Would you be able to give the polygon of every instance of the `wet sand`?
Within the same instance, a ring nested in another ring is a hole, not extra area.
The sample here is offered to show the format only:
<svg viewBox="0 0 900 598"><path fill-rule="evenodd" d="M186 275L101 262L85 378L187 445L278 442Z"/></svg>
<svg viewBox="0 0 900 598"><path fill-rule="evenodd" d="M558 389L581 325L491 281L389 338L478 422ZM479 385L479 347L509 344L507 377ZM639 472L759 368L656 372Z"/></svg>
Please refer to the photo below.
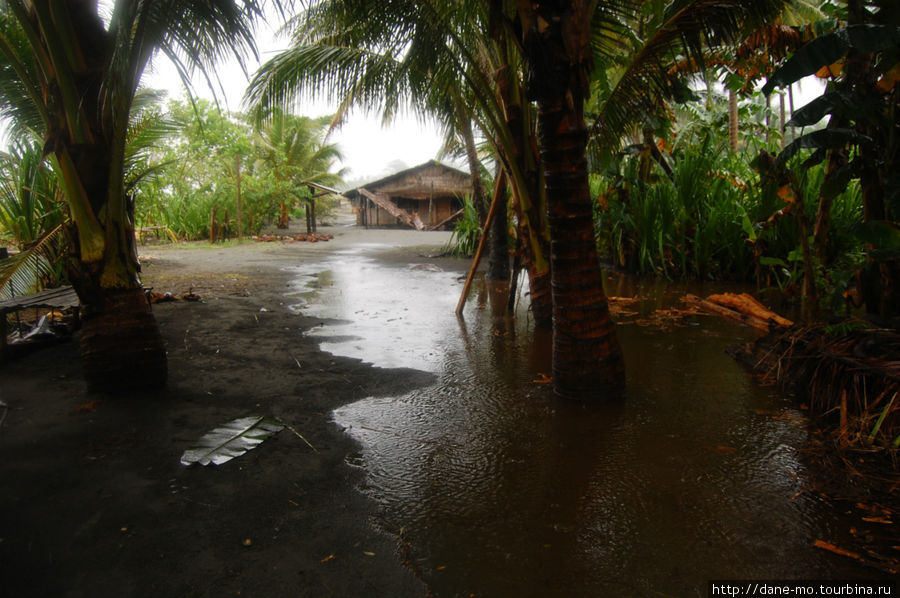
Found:
<svg viewBox="0 0 900 598"><path fill-rule="evenodd" d="M302 336L305 330L323 323L288 309L292 266L357 242L390 245L386 259L436 261L419 255L439 252L449 234L355 229L341 226L319 230L335 234L333 241L314 243L245 243L230 247L150 245L140 247L146 286L178 296L192 290L203 302L174 301L153 306L169 350L169 381L163 392L106 396L88 393L81 378L77 338L5 365L0 370L0 399L9 406L0 436L0 597L163 596L221 597L226 596L425 596L428 590L404 563L405 549L399 539L376 531L372 524L374 504L357 490L365 473L346 461L357 445L331 420L331 410L360 398L405 392L433 381L433 375L409 369L383 369L319 351L318 340ZM181 466L180 455L205 433L236 418L253 415L273 416L291 426L246 454L218 467Z"/></svg>

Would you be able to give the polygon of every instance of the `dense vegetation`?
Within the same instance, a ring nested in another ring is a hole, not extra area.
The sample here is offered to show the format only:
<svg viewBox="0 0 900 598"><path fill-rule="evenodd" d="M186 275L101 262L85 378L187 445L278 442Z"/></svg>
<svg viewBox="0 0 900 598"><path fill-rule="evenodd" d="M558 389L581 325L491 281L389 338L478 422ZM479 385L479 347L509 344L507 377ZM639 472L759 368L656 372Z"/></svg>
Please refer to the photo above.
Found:
<svg viewBox="0 0 900 598"><path fill-rule="evenodd" d="M157 175L140 183L138 190L143 200L136 206L136 224L140 227L164 227L168 234L179 239L194 240L208 238L211 215L215 212L217 221L227 226L233 236L258 234L262 228L275 222L282 206L293 209L297 217L309 197L308 182L336 187L341 181L341 175L332 168L340 156L335 146L323 142L331 117L314 118L280 115L265 125L253 128L242 116L226 115L206 101L198 99L193 106L183 102L170 102L167 113L159 117L170 119L174 131L152 157L161 167ZM319 199L318 209L328 206ZM238 184L242 203L238 206Z"/></svg>
<svg viewBox="0 0 900 598"><path fill-rule="evenodd" d="M163 102L163 94L143 90L129 130L126 188L134 201L134 220L137 233L150 239L187 240L209 239L212 218L230 236L258 234L262 228L275 223L284 207L291 216L302 219L310 192L305 182L338 187L342 176L333 166L341 157L335 146L323 141L332 117L311 118L284 114L266 123L254 127L244 115L226 114L207 100ZM37 139L27 134L0 154L0 240L21 252L13 260L22 265L0 279L4 292L20 294L45 286L56 286L65 280L64 258L66 247L62 227L69 214L56 176ZM327 216L334 200L325 197L316 200L318 217Z"/></svg>

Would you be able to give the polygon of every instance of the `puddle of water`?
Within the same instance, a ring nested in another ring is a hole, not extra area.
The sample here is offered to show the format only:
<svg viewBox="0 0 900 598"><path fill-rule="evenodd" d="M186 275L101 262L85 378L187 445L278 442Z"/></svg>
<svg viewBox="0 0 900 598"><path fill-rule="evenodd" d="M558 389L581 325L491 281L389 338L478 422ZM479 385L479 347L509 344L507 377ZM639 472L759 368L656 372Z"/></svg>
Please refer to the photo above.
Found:
<svg viewBox="0 0 900 598"><path fill-rule="evenodd" d="M834 540L849 528L831 503L804 489L806 472L796 453L806 440L805 420L784 397L756 386L744 370L724 353L725 346L740 341L741 328L713 318L697 317L694 325L666 331L634 325L618 326L628 371L628 398L621 404L589 406L555 400L548 386L534 381L549 370L549 337L534 330L521 304L515 319L504 316L505 298L481 284L467 306L463 322L453 314L461 287L459 266L435 262L441 269L379 263L372 248L356 248L298 271L296 297L306 300L301 312L341 321L314 329L324 351L362 359L381 367L411 367L435 372L438 383L403 396L366 399L334 411L334 419L362 443L354 462L367 470L369 494L383 506L381 526L408 542L409 561L439 598L461 596L703 596L710 579L871 578L873 571L813 547L816 539ZM610 294L648 296L637 308L643 313L670 305L683 290L655 283L640 287L619 278L611 280Z"/></svg>

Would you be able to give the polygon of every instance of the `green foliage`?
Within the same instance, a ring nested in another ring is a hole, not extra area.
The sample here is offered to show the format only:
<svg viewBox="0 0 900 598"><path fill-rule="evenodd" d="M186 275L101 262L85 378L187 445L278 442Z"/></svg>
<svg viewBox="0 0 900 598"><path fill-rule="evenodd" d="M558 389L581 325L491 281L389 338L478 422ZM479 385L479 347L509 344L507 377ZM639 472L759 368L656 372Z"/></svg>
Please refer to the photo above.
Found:
<svg viewBox="0 0 900 598"><path fill-rule="evenodd" d="M281 114L255 130L240 116L224 114L204 100L197 100L194 106L181 102L169 103L169 116L176 126L169 134L169 144L164 151L154 156L157 166L152 177L144 177L136 185L138 196L136 220L139 226L164 226L179 238L192 240L208 238L211 214L215 209L217 221L226 225L232 236L238 231L238 180L241 194L241 229L244 235L257 234L277 217L279 204L291 205L308 197L305 181L336 186L340 181L340 173L331 172L332 164L341 157L335 147L324 143L322 139L329 118L314 119Z"/></svg>
<svg viewBox="0 0 900 598"><path fill-rule="evenodd" d="M66 250L62 230L65 213L57 179L43 157L41 144L25 136L14 142L7 153L0 152L0 237L21 251L0 265L0 296L25 294L37 291L45 287L58 285L64 278L63 258Z"/></svg>
<svg viewBox="0 0 900 598"><path fill-rule="evenodd" d="M746 178L750 175L748 166L709 138L699 147L686 149L672 156L672 177L658 177L652 180L641 180L639 159L623 159L620 173L611 178L594 179L595 197L599 198L597 214L597 230L601 253L628 270L674 277L745 279L752 270L752 256L746 240L745 221L751 218Z"/></svg>
<svg viewBox="0 0 900 598"><path fill-rule="evenodd" d="M762 89L765 94L771 93L775 87L788 85L816 72L823 67L836 63L852 50L865 54L894 49L900 44L900 27L892 25L867 23L851 25L812 40L801 48L782 66L772 75Z"/></svg>
<svg viewBox="0 0 900 598"><path fill-rule="evenodd" d="M793 293L804 278L800 248L800 233L795 218L783 217L791 211L773 187L762 185L745 157L727 152L722 141L708 135L696 145L684 141L668 159L672 169L671 178L655 167L642 175L641 154L625 156L606 174L592 176L592 196L596 198L596 231L601 255L628 271L674 277L752 281ZM860 228L861 200L859 184L852 181L834 197L831 212L832 226L827 245L827 271L822 264L817 282L825 307L837 311L846 306L846 294L855 284L854 276L863 261L862 241L886 236L893 239L893 227ZM797 169L800 200L796 209L805 209L811 219L825 182L825 165L801 166L808 156L808 149L791 163Z"/></svg>
<svg viewBox="0 0 900 598"><path fill-rule="evenodd" d="M460 218L456 223L450 240L445 251L455 256L462 257L472 257L475 253L482 233L477 212L473 204L471 197L467 196L464 199L464 211Z"/></svg>
<svg viewBox="0 0 900 598"><path fill-rule="evenodd" d="M63 279L64 275L61 256L66 252L66 244L62 232L62 224L45 234L39 239L20 252L0 261L0 298L5 298L23 295L39 291L44 288L58 286Z"/></svg>
<svg viewBox="0 0 900 598"><path fill-rule="evenodd" d="M39 142L24 138L14 142L7 153L0 152L0 233L7 237L20 249L25 249L62 222L64 213L56 179L42 155L42 148Z"/></svg>

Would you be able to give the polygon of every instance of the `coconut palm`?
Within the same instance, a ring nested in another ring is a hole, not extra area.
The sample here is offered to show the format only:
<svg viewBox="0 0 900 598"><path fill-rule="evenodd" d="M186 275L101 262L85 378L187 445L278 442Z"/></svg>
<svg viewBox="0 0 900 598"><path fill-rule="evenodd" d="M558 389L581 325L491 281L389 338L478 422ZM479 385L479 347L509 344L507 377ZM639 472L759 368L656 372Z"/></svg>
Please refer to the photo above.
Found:
<svg viewBox="0 0 900 598"><path fill-rule="evenodd" d="M316 119L285 114L279 109L274 109L271 114L265 116L255 129L253 139L260 161L270 170L276 180L283 185L284 191L280 199L283 225L287 226L288 205L299 199L305 199L306 183L335 186L342 182L342 172L330 172L335 161L341 160L342 156L336 145L324 142L325 133L333 117L327 116Z"/></svg>
<svg viewBox="0 0 900 598"><path fill-rule="evenodd" d="M594 241L591 198L589 194L586 153L588 134L584 117L584 102L590 95L599 23L618 23L634 14L635 3L614 1L591 3L580 0L561 0L504 6L503 0L494 0L495 12L516 15L522 45L530 69L529 92L538 104L539 138L544 168L552 245L551 268L553 279L554 333L553 362L554 388L559 395L579 398L616 396L624 389L624 367L610 318ZM655 108L654 96L663 96L666 92L667 78L661 63L674 49L700 56L700 49L722 37L733 37L754 18L769 18L782 3L757 0L753 2L675 2L668 10L693 17L685 21L692 27L681 27L670 33L669 41L640 50L647 69L634 78L631 93L620 97L617 124L604 123L604 134L618 140L624 124ZM620 26L613 26L599 31L614 42Z"/></svg>
<svg viewBox="0 0 900 598"><path fill-rule="evenodd" d="M165 383L167 367L161 334L138 281L139 266L135 250L131 200L124 183L129 116L141 76L152 57L160 51L172 59L186 82L192 69L203 68L229 51L241 58L253 49L251 18L262 14L257 0L160 0L152 2L113 1L109 14L102 14L97 0L0 0L0 113L15 120L17 126L40 131L45 141L44 147L62 183L71 217L68 234L74 259L69 263L69 277L84 306L84 325L81 342L84 375L91 389L117 389L136 386L157 387Z"/></svg>

